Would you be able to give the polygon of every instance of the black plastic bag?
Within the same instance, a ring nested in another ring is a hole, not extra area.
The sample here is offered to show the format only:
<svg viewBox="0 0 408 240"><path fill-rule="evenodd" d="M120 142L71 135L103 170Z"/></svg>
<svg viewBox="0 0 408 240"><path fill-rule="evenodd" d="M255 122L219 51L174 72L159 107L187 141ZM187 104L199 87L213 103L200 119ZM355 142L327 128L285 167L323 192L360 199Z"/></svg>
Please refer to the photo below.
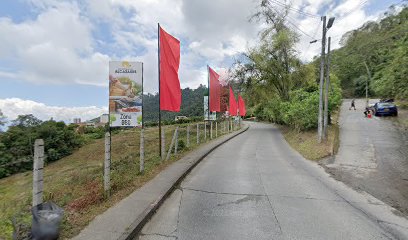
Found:
<svg viewBox="0 0 408 240"><path fill-rule="evenodd" d="M32 220L32 229L31 227L32 235L33 240L53 240L58 239L59 235L59 226L63 216L63 209L58 206L54 203L50 202L46 202L33 207L32 210L33 219Z"/></svg>

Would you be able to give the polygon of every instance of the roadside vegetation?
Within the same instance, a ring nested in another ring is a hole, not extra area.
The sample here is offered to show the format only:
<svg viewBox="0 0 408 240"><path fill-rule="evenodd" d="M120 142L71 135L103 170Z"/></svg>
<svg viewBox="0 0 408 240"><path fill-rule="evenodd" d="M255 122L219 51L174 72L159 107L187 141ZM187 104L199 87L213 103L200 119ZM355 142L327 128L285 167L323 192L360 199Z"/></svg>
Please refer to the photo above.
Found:
<svg viewBox="0 0 408 240"><path fill-rule="evenodd" d="M343 97L360 97L365 96L365 86L368 81L369 97L394 98L404 103L408 97L408 31L408 7L398 12L396 7L391 6L383 19L377 22L367 22L360 28L344 34L341 41L342 47L331 52L331 65L329 101L329 139L321 144L317 144L317 120L318 116L320 57L316 57L311 63L302 63L295 49L295 45L298 41L298 35L291 27L286 19L288 12L277 12L267 1L263 1L259 12L253 16L251 20L263 21L267 28L261 32L258 44L247 51L236 63L231 72L232 76L240 87L247 100L248 109L247 114L260 120L276 123L282 126L283 133L286 139L293 147L307 158L315 160L328 156L338 147L338 130L335 113L338 109ZM401 119L403 125L407 119Z"/></svg>
<svg viewBox="0 0 408 240"><path fill-rule="evenodd" d="M0 178L6 177L15 173L27 171L32 169L33 155L33 146L35 139L43 139L47 147L45 151L47 157L46 162L53 162L71 154L76 149L91 139L101 138L104 134L104 128L100 129L83 129L84 134L79 134L76 130L76 125L67 125L63 122L57 122L53 120L46 121L42 121L31 115L22 115L11 122L11 125L6 132L0 134Z"/></svg>
<svg viewBox="0 0 408 240"><path fill-rule="evenodd" d="M7 116L4 116L0 109L0 127L8 123L8 129L3 133L0 128L0 179L7 176L17 173L32 170L33 146L35 139L44 139L46 147L45 152L47 162L53 162L71 154L78 148L95 140L103 137L108 128L107 126L101 126L97 127L72 124L67 124L61 121L56 121L52 120L42 121L31 114L18 116L18 118L9 122L7 120ZM183 99L180 113L166 112L162 112L162 125L168 125L185 123L203 121L203 96L208 93L208 89L201 84L197 89L186 88L182 90ZM146 94L144 97L144 121L146 127L157 126L159 94ZM188 119L182 119L176 122L175 116L188 116ZM91 120L97 122L98 118Z"/></svg>
<svg viewBox="0 0 408 240"><path fill-rule="evenodd" d="M190 138L190 147L186 148L186 124L179 124L178 155L172 155L169 161L161 161L158 152L158 127L145 128L145 170L144 174L139 173L139 157L140 129L116 130L112 136L111 197L104 196L103 183L104 139L98 139L94 140L75 151L70 155L46 165L44 169L44 201L50 200L64 208L64 218L62 226L62 238L68 238L76 235L82 229L95 217L140 187L169 165L197 147L196 140L196 131L195 124L191 127ZM31 221L31 207L32 171L18 173L0 180L0 239L10 239L13 231L12 219L16 218L20 227L29 228ZM164 126L166 135L166 148L168 151L175 125ZM203 125L201 122L200 143L204 143L204 136ZM222 135L222 128L219 124L218 131L218 136ZM207 128L207 142L209 139L209 132Z"/></svg>
<svg viewBox="0 0 408 240"><path fill-rule="evenodd" d="M367 22L360 28L349 32L343 35L341 41L342 47L332 52L332 72L339 78L345 97L365 97L365 87L367 82L369 87L369 96L384 98L394 98L397 100L408 100L408 7L401 5L404 8L399 12L397 6L391 6L385 14L383 19L379 21L371 21Z"/></svg>
<svg viewBox="0 0 408 240"><path fill-rule="evenodd" d="M286 141L303 156L307 159L317 161L336 154L338 150L339 146L339 127L337 123L338 117L338 112L335 112L332 117L333 124L329 125L328 130L328 134L327 141L324 141L320 144L316 144L316 131L315 129L304 131L297 131L287 126L281 126L280 128L284 136Z"/></svg>
<svg viewBox="0 0 408 240"><path fill-rule="evenodd" d="M263 1L259 12L253 16L252 20L265 22L267 28L261 32L258 44L247 51L235 65L231 74L241 88L247 101L248 108L247 115L256 117L258 120L276 123L282 126L282 132L287 140L293 147L307 158L315 160L330 154L334 139L336 126L329 126L329 139L321 145L317 144L317 125L319 98L319 64L313 62L308 64L302 63L295 49L295 45L299 40L297 33L292 29L286 20L287 12L277 12L268 1ZM329 116L333 115L341 103L342 93L339 80L335 74L331 74L330 82L329 109Z"/></svg>

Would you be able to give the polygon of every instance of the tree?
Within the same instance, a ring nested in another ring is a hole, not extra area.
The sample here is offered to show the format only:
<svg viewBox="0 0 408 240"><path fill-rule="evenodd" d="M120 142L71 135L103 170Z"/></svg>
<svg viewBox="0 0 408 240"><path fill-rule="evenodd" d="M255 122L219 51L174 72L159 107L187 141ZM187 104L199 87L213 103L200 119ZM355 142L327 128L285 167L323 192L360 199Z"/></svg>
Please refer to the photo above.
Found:
<svg viewBox="0 0 408 240"><path fill-rule="evenodd" d="M84 141L84 138L78 134L72 126L68 126L63 122L58 122L51 120L43 122L31 114L19 116L7 130L5 133L0 134L0 178L11 174L32 169L33 147L33 139L43 139L45 146L45 154L48 162L55 161L63 157L71 154L74 150L82 145Z"/></svg>
<svg viewBox="0 0 408 240"><path fill-rule="evenodd" d="M37 118L32 114L29 114L25 115L19 115L16 119L12 121L12 126L25 127L34 127L39 126L42 122L41 120Z"/></svg>
<svg viewBox="0 0 408 240"><path fill-rule="evenodd" d="M0 126L4 126L6 122L6 118L2 112L0 108Z"/></svg>
<svg viewBox="0 0 408 240"><path fill-rule="evenodd" d="M287 19L289 5L285 11L276 11L269 1L265 0L261 2L260 9L251 19L254 20L263 21L266 27L260 34L259 43L254 47L248 50L236 63L231 71L231 79L232 85L237 84L247 101L248 113L255 116L260 119L287 125L299 130L308 130L316 127L318 113L317 113L319 95L317 81L317 72L314 63L308 64L303 64L298 57L295 46L299 39L298 35L294 30L289 27L290 22ZM334 81L331 84L331 104L328 111L336 109L340 103L341 95L340 89L336 86L337 82L337 78L333 76Z"/></svg>
<svg viewBox="0 0 408 240"><path fill-rule="evenodd" d="M404 99L408 98L408 73L407 69L408 65L407 57L408 53L408 32L405 30L408 29L408 10L407 6L401 5L405 8L399 12L392 5L381 21L377 22L367 22L360 28L349 32L344 35L341 41L343 47L332 52L332 70L340 79L344 90L347 96L358 96L363 92L365 96L365 84L362 79L368 80L369 92L381 97L386 97Z"/></svg>
<svg viewBox="0 0 408 240"><path fill-rule="evenodd" d="M244 59L236 62L232 75L232 79L238 82L243 91L245 91L246 96L250 98L249 106L262 102L268 101L271 95L275 95L284 101L290 101L290 91L307 84L308 78L308 73L311 69L303 66L301 62L297 57L295 46L299 39L298 34L289 27L287 20L288 9L282 12L274 9L273 5L268 1L262 1L258 12L252 16L251 20L263 21L267 26L264 30L260 32L260 39L259 44L251 49L244 55Z"/></svg>

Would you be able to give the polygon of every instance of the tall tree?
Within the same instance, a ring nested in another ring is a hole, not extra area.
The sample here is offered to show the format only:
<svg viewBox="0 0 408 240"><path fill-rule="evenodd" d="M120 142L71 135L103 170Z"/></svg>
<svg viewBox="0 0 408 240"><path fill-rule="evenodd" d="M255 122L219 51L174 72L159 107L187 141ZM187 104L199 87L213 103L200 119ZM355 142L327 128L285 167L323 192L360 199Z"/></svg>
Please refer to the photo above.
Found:
<svg viewBox="0 0 408 240"><path fill-rule="evenodd" d="M258 12L252 16L251 20L261 21L265 23L267 27L260 33L260 41L259 45L249 50L244 59L237 62L233 76L235 80L241 83L240 85L245 88L256 102L270 98L271 92L274 93L283 100L288 101L290 98L289 92L298 84L300 79L292 77L297 73L301 75L303 74L298 72L305 70L302 65L296 54L295 45L299 39L297 33L288 27L287 16L287 10L282 12L275 9L273 5L267 0L262 1Z"/></svg>
<svg viewBox="0 0 408 240"><path fill-rule="evenodd" d="M32 114L28 114L26 115L19 115L16 119L12 121L12 125L14 126L23 127L34 127L39 126L42 122L41 120L37 118Z"/></svg>
<svg viewBox="0 0 408 240"><path fill-rule="evenodd" d="M4 126L6 122L6 118L2 112L0 108L0 126ZM0 130L1 132L1 128Z"/></svg>

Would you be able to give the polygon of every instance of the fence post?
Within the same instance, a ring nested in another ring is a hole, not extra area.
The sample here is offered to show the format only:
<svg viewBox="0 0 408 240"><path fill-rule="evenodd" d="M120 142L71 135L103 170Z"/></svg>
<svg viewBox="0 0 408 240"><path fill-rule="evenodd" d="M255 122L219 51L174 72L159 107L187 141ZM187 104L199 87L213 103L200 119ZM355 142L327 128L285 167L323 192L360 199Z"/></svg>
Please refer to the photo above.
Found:
<svg viewBox="0 0 408 240"><path fill-rule="evenodd" d="M196 130L197 138L197 146L200 142L200 138L199 140L200 137L199 130L199 123L197 123L197 132Z"/></svg>
<svg viewBox="0 0 408 240"><path fill-rule="evenodd" d="M165 158L165 129L163 126L161 129L161 152L162 160L166 159Z"/></svg>
<svg viewBox="0 0 408 240"><path fill-rule="evenodd" d="M174 143L178 129L178 128L177 126L173 135L172 140L170 145L169 150L168 152L165 160L167 161L170 157L170 156Z"/></svg>
<svg viewBox="0 0 408 240"><path fill-rule="evenodd" d="M35 206L42 203L43 201L43 179L44 157L44 141L41 139L36 139L34 145L34 152L33 173L33 200L32 205Z"/></svg>
<svg viewBox="0 0 408 240"><path fill-rule="evenodd" d="M175 138L174 153L176 155L178 151L178 126L176 129L175 135L176 133Z"/></svg>
<svg viewBox="0 0 408 240"><path fill-rule="evenodd" d="M110 153L111 148L111 144L110 140L111 140L109 131L105 135L105 152L104 171L104 190L107 195L111 194L110 193L110 178L111 152Z"/></svg>
<svg viewBox="0 0 408 240"><path fill-rule="evenodd" d="M213 137L213 121L211 121L210 124L210 139L214 138Z"/></svg>
<svg viewBox="0 0 408 240"><path fill-rule="evenodd" d="M140 164L139 162L140 167L139 172L142 173L144 172L144 130L142 127L140 135Z"/></svg>
<svg viewBox="0 0 408 240"><path fill-rule="evenodd" d="M187 125L187 131L186 136L187 140L186 138L186 145L188 149L190 146L190 125Z"/></svg>
<svg viewBox="0 0 408 240"><path fill-rule="evenodd" d="M205 121L204 122L204 141L206 141L207 137L207 125Z"/></svg>
<svg viewBox="0 0 408 240"><path fill-rule="evenodd" d="M215 126L216 130L215 129L216 137L217 139L218 135L218 126L217 122L215 122Z"/></svg>

